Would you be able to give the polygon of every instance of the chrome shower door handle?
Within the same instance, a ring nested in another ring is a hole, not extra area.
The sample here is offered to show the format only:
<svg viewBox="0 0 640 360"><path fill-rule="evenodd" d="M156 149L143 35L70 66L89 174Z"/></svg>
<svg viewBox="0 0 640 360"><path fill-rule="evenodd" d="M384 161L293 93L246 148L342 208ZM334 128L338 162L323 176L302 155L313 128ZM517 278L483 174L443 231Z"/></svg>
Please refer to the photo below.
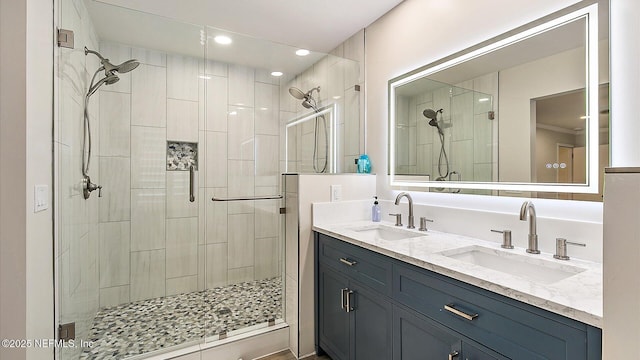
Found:
<svg viewBox="0 0 640 360"><path fill-rule="evenodd" d="M189 201L194 203L195 199L194 191L195 173L195 168L192 164L189 169L190 176L189 183L189 191L190 195L189 196Z"/></svg>

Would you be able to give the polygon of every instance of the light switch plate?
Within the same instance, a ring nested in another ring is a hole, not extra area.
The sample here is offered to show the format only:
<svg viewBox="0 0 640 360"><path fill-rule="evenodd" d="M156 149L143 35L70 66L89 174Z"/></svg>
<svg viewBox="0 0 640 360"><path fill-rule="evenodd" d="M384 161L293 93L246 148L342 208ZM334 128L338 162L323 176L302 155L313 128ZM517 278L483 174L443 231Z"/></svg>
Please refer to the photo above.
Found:
<svg viewBox="0 0 640 360"><path fill-rule="evenodd" d="M339 201L342 199L342 186L340 185L331 185L330 188L331 193L330 198L330 202Z"/></svg>
<svg viewBox="0 0 640 360"><path fill-rule="evenodd" d="M48 194L48 185L36 185L34 188L34 212L37 212L45 210L49 208L48 199L49 195Z"/></svg>

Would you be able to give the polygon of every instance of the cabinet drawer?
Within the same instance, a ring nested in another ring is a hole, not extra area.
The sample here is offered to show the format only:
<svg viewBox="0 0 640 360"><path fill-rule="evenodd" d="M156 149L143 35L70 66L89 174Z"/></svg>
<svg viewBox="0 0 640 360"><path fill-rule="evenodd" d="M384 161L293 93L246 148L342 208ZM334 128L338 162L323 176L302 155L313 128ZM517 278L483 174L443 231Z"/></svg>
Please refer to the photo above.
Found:
<svg viewBox="0 0 640 360"><path fill-rule="evenodd" d="M587 359L587 325L507 298L435 273L412 266L393 264L393 297L399 302L482 344L488 344L495 351L507 357L517 359Z"/></svg>
<svg viewBox="0 0 640 360"><path fill-rule="evenodd" d="M346 275L363 284L388 296L391 296L392 263L390 258L385 257L363 248L334 239L323 234L318 234L318 259L320 263L341 272Z"/></svg>

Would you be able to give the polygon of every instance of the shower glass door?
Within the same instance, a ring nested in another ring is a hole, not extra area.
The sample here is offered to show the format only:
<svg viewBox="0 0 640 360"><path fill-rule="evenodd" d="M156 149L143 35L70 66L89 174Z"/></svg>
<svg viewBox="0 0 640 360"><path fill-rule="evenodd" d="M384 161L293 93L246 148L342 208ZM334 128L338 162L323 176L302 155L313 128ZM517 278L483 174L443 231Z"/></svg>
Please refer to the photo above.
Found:
<svg viewBox="0 0 640 360"><path fill-rule="evenodd" d="M283 253L280 176L281 170L280 80L262 66L228 60L213 39L221 30L176 22L163 18L94 1L58 0L56 26L75 32L75 49L57 48L56 107L54 143L56 166L56 317L60 326L74 325L76 346L59 349L58 359L138 358L280 324L284 313ZM91 158L86 172L95 188L85 200L82 159L89 156L87 134L91 134ZM119 64L133 65L132 58L140 64L129 71ZM243 37L225 32L241 44ZM93 79L95 93L86 98ZM85 121L85 98L88 126Z"/></svg>
<svg viewBox="0 0 640 360"><path fill-rule="evenodd" d="M198 157L206 149L200 138L204 116L204 84L200 76L206 47L200 42L204 27L178 23L162 18L93 1L59 0L57 26L75 32L75 49L57 48L55 143L57 248L56 269L57 320L60 325L74 324L76 345L59 350L59 359L118 359L147 355L203 342L205 335L205 316L209 311L205 306L206 258L202 252L205 241L205 200L200 181L204 176L206 164ZM154 29L166 29L180 39L180 51L163 48L164 39L154 35ZM89 133L91 153L87 175L99 190L90 192L85 200L82 156L89 157ZM132 58L140 64L131 70L117 64L133 64ZM95 92L87 99L87 92L92 82ZM89 120L87 127L84 119L85 103Z"/></svg>

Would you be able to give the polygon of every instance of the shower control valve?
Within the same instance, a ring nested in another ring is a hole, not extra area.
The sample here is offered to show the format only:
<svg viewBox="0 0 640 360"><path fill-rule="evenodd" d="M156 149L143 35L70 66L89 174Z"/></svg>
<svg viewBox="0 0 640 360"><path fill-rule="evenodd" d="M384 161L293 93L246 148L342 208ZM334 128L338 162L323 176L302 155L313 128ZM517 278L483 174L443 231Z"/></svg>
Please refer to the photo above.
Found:
<svg viewBox="0 0 640 360"><path fill-rule="evenodd" d="M83 181L83 193L84 199L89 199L90 196L92 191L98 190L98 197L102 197L102 186L91 182L90 176L86 175L85 174Z"/></svg>

